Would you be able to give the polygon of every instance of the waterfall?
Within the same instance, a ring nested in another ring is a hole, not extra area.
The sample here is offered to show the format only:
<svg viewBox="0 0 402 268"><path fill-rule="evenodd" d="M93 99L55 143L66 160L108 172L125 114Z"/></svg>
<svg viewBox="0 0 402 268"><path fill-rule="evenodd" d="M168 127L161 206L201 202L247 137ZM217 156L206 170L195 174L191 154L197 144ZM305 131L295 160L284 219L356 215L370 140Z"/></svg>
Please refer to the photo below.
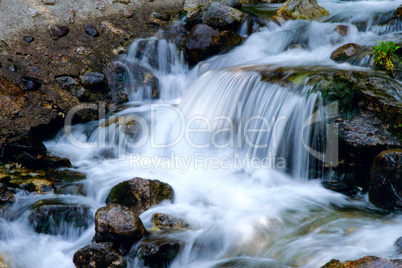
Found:
<svg viewBox="0 0 402 268"><path fill-rule="evenodd" d="M111 188L121 182L136 177L160 180L171 185L175 193L174 203L164 202L139 215L146 228L151 229L153 225L151 218L154 213L165 213L185 220L191 227L183 231L173 232L168 236L183 242L183 248L170 267L229 267L234 263L242 267L319 267L334 258L345 260L371 255L390 258L401 258L392 245L401 233L402 219L400 215L385 216L370 206L365 197L354 199L322 188L319 175L327 159L325 153L329 138L328 117L336 115L323 102L321 95L308 81L309 74L292 83L278 79L266 79L260 70L273 72L280 67L293 68L323 66L330 68L364 70L373 59L369 54L352 62L339 64L330 59L331 52L344 44L353 43L363 46L372 46L381 39L397 40L401 32L399 19L390 25L381 25L402 2L373 0L363 1L322 0L320 4L332 13L329 17L314 21L298 20L294 21L268 22L239 46L227 53L207 59L190 70L186 63L182 52L172 42L154 37L136 40L115 63L124 69L123 86L129 97L129 101L100 120L66 127L53 139L45 144L50 153L69 158L76 171L86 174L87 178L82 183L87 191L87 196L59 195L51 193L36 195L25 193L18 194L16 202L0 215L0 255L4 254L15 267L73 267L72 256L79 249L91 243L94 233L93 217L97 209L105 205L105 200ZM55 199L86 208L88 224L78 229L68 223L53 231L58 234L37 234L29 221L30 208L37 202L44 199L51 201ZM348 34L340 35L335 29L340 24L348 26ZM136 258L128 256L129 267L140 267ZM144 77L155 77L158 85L144 83ZM279 5L263 4L270 13ZM240 33L247 37L247 25L243 25Z"/></svg>

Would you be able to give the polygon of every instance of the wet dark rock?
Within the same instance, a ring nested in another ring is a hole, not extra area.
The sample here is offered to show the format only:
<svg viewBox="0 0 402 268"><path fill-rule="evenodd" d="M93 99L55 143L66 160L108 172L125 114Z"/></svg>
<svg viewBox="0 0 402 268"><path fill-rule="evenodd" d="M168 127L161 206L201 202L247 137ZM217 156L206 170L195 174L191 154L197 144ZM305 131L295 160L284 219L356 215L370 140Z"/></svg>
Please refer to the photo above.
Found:
<svg viewBox="0 0 402 268"><path fill-rule="evenodd" d="M152 215L152 221L155 225L156 226L162 229L165 228L172 229L176 229L185 228L189 227L188 223L187 223L183 220L170 215L158 213Z"/></svg>
<svg viewBox="0 0 402 268"><path fill-rule="evenodd" d="M316 0L287 0L283 5L277 14L287 19L297 20L295 19L304 19L309 20L320 17L329 15L329 12L323 8L319 6Z"/></svg>
<svg viewBox="0 0 402 268"><path fill-rule="evenodd" d="M147 210L151 207L160 203L165 200L173 201L174 192L172 188L169 184L161 182L157 180L151 180L139 178L138 177L121 183L112 188L106 200L107 205L111 203L123 205L131 209L138 215Z"/></svg>
<svg viewBox="0 0 402 268"><path fill-rule="evenodd" d="M346 36L348 34L349 28L347 25L339 25L335 27L337 28L336 29L338 33L342 36Z"/></svg>
<svg viewBox="0 0 402 268"><path fill-rule="evenodd" d="M395 241L394 245L396 249L396 251L400 254L402 254L402 237L400 237Z"/></svg>
<svg viewBox="0 0 402 268"><path fill-rule="evenodd" d="M86 33L91 36L94 37L98 37L99 35L98 31L95 28L92 24L86 24L84 28Z"/></svg>
<svg viewBox="0 0 402 268"><path fill-rule="evenodd" d="M188 31L190 31L194 26L198 24L202 24L202 22L203 12L201 8L197 8L188 12L186 16L186 24L185 26Z"/></svg>
<svg viewBox="0 0 402 268"><path fill-rule="evenodd" d="M156 35L162 39L165 39L175 43L178 48L183 48L188 32L186 28L186 23L182 21L177 21L165 27L163 32L159 34Z"/></svg>
<svg viewBox="0 0 402 268"><path fill-rule="evenodd" d="M69 28L66 26L64 26L56 25L53 24L49 26L49 32L51 39L56 40L60 39L61 37L66 36L69 32Z"/></svg>
<svg viewBox="0 0 402 268"><path fill-rule="evenodd" d="M70 170L69 170L47 169L49 170L46 170L45 177L55 182L75 182L80 181L86 179L86 175L83 173L78 172Z"/></svg>
<svg viewBox="0 0 402 268"><path fill-rule="evenodd" d="M322 267L323 268L358 268L375 267L392 268L401 267L402 265L402 260L398 259L393 259L395 260L389 259L380 258L373 256L367 256L360 259L353 261L347 261L343 263L338 260L333 259Z"/></svg>
<svg viewBox="0 0 402 268"><path fill-rule="evenodd" d="M85 90L78 82L71 77L69 76L63 76L55 78L56 83L62 88L66 90L76 97L80 97L84 95Z"/></svg>
<svg viewBox="0 0 402 268"><path fill-rule="evenodd" d="M204 13L202 19L203 19L203 23L215 28L223 30L230 30L237 31L239 27L245 18L245 14L242 12L236 9L217 2L213 2L210 6Z"/></svg>
<svg viewBox="0 0 402 268"><path fill-rule="evenodd" d="M21 79L21 81L25 88L25 90L32 91L39 90L41 87L43 82L38 79L33 78L31 77L23 76Z"/></svg>
<svg viewBox="0 0 402 268"><path fill-rule="evenodd" d="M92 244L80 249L74 254L73 261L77 268L98 268L102 267L107 268L127 268L127 260L116 251L113 247L113 243L100 243Z"/></svg>
<svg viewBox="0 0 402 268"><path fill-rule="evenodd" d="M98 209L95 218L95 242L115 242L122 246L124 249L129 250L133 244L141 239L146 234L146 230L141 221L132 210L122 205L116 204L109 204L108 206Z"/></svg>
<svg viewBox="0 0 402 268"><path fill-rule="evenodd" d="M3 161L12 161L17 162L19 156L23 154L28 154L35 158L39 156L40 157L45 157L47 150L43 143L30 134L28 133L24 134L18 136L11 139L5 144L3 145L0 156Z"/></svg>
<svg viewBox="0 0 402 268"><path fill-rule="evenodd" d="M107 90L107 85L105 77L102 73L96 72L90 72L85 74L80 77L81 81L81 84L86 88L92 90L96 90L103 91Z"/></svg>
<svg viewBox="0 0 402 268"><path fill-rule="evenodd" d="M371 172L371 178L369 188L369 201L379 207L391 210L397 209L398 210L402 210L402 149L395 149L381 152L374 160Z"/></svg>
<svg viewBox="0 0 402 268"><path fill-rule="evenodd" d="M30 36L25 36L23 39L25 42L30 43L34 41L36 39L34 37Z"/></svg>
<svg viewBox="0 0 402 268"><path fill-rule="evenodd" d="M360 46L356 44L351 43L342 46L337 49L332 53L330 58L335 61L339 62L343 62L347 60L349 58L353 56L357 55L360 49Z"/></svg>
<svg viewBox="0 0 402 268"><path fill-rule="evenodd" d="M72 227L80 233L86 230L93 222L93 217L89 208L83 205L72 204L68 204L56 199L49 199L45 200L41 200L31 205L28 220L37 233L42 233L56 235L64 235L68 233L68 229Z"/></svg>
<svg viewBox="0 0 402 268"><path fill-rule="evenodd" d="M240 9L242 8L242 4L241 1L237 0L220 0L219 2L227 6L229 6L233 8Z"/></svg>
<svg viewBox="0 0 402 268"><path fill-rule="evenodd" d="M159 20L165 21L169 21L171 17L170 14L169 14L154 12L153 15L153 17Z"/></svg>
<svg viewBox="0 0 402 268"><path fill-rule="evenodd" d="M2 183L0 183L0 207L6 204L10 204L14 202L15 200L13 192L4 184Z"/></svg>
<svg viewBox="0 0 402 268"><path fill-rule="evenodd" d="M151 268L168 267L171 263L176 257L180 251L181 245L180 241L172 239L165 237L160 238L149 238L141 240L138 244L133 247L129 254L130 257L134 258L134 257L143 262L144 265Z"/></svg>
<svg viewBox="0 0 402 268"><path fill-rule="evenodd" d="M85 196L87 195L87 191L84 185L80 183L56 183L55 186L55 194L64 195L70 195Z"/></svg>
<svg viewBox="0 0 402 268"><path fill-rule="evenodd" d="M185 50L187 59L190 65L192 66L210 57L218 54L222 52L226 52L238 45L242 44L243 38L239 35L231 31L226 31L220 32L216 31L208 25L202 24L198 24L191 30L187 38L185 45Z"/></svg>
<svg viewBox="0 0 402 268"><path fill-rule="evenodd" d="M125 68L121 65L116 63L111 65L105 70L105 75L108 82L108 84L110 92L110 96L111 100L114 104L119 105L124 103L128 101L128 96L129 94L126 89L127 85L127 72Z"/></svg>

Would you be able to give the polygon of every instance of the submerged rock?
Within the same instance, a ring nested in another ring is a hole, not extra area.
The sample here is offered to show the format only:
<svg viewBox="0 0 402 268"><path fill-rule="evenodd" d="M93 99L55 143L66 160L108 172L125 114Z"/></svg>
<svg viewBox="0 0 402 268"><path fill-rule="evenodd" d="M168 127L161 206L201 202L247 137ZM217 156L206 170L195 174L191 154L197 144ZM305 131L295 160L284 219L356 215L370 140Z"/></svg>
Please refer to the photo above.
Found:
<svg viewBox="0 0 402 268"><path fill-rule="evenodd" d="M395 209L402 210L402 149L395 149L384 151L377 156L374 160L371 172L371 178L369 188L369 201L380 207L391 210Z"/></svg>
<svg viewBox="0 0 402 268"><path fill-rule="evenodd" d="M74 254L73 261L77 268L98 268L102 267L109 268L127 268L127 260L116 251L113 247L113 243L100 243L92 244L80 249Z"/></svg>
<svg viewBox="0 0 402 268"><path fill-rule="evenodd" d="M133 211L138 215L147 210L151 207L160 203L165 200L173 201L174 192L172 187L169 184L161 182L157 180L151 180L139 178L138 177L131 180L125 181L119 184L112 188L106 200L106 204L120 204L125 206L129 208Z"/></svg>
<svg viewBox="0 0 402 268"><path fill-rule="evenodd" d="M360 46L356 44L351 43L342 46L338 48L332 53L330 58L335 61L339 62L343 62L347 59L353 56L357 55L360 49Z"/></svg>
<svg viewBox="0 0 402 268"><path fill-rule="evenodd" d="M71 227L80 233L87 229L93 223L93 217L89 207L82 205L65 203L57 199L48 199L46 200L41 200L31 205L28 220L34 228L36 232L41 233L57 235L63 235L68 233Z"/></svg>
<svg viewBox="0 0 402 268"><path fill-rule="evenodd" d="M133 244L141 239L146 234L146 230L141 221L135 214L133 211L126 207L118 204L111 204L106 207L101 208L96 212L95 221L95 242L115 242L117 243L127 250L129 250Z"/></svg>
<svg viewBox="0 0 402 268"><path fill-rule="evenodd" d="M204 12L202 19L204 24L206 24L212 27L217 28L223 30L230 30L237 31L238 28L245 19L245 14L242 12L232 7L217 2L211 4L209 8Z"/></svg>
<svg viewBox="0 0 402 268"><path fill-rule="evenodd" d="M393 260L389 259L380 258L372 256L367 256L355 261L347 261L343 263L338 260L332 260L323 266L321 267L324 268L358 268L375 267L392 268L401 267L402 265L402 260L398 259Z"/></svg>
<svg viewBox="0 0 402 268"><path fill-rule="evenodd" d="M288 19L294 19L292 20L300 19L304 19L308 20L329 15L328 11L318 5L317 0L287 0L283 5L277 13L278 15Z"/></svg>
<svg viewBox="0 0 402 268"><path fill-rule="evenodd" d="M166 214L157 213L152 215L152 221L155 225L156 226L163 229L164 228L175 229L186 228L190 225L183 220Z"/></svg>
<svg viewBox="0 0 402 268"><path fill-rule="evenodd" d="M136 258L141 261L142 261L145 266L152 268L169 267L170 263L175 259L179 252L181 247L180 241L172 239L165 237L160 238L149 238L141 240L130 252L129 255L132 258Z"/></svg>

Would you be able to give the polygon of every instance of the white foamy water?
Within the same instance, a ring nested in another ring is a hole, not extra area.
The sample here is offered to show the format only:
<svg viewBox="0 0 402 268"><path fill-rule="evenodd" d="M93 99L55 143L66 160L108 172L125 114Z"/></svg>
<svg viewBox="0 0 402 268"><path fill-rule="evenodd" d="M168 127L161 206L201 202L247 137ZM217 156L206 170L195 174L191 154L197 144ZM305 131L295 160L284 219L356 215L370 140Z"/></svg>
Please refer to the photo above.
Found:
<svg viewBox="0 0 402 268"><path fill-rule="evenodd" d="M86 174L88 178L84 182L88 193L86 197L66 195L57 197L75 204L84 204L90 207L93 214L103 203L111 188L120 182L135 177L155 179L171 184L175 192L174 203L165 202L143 213L141 217L146 227L152 227L151 218L153 213L165 213L184 219L192 226L186 231L171 234L185 244L171 267L210 267L231 260L243 263L243 267L251 267L264 264L270 267L283 267L277 261L289 267L319 267L334 258L344 261L370 255L391 258L400 258L392 244L402 235L402 216L382 214L363 197L353 200L343 195L324 189L318 180L308 180L311 158L305 147L322 148L321 140L311 138L325 134L325 127L321 123L314 129L303 124L315 111L324 109L320 94L305 86L293 89L260 81L259 73L243 70L239 67L268 64L278 66L311 66L322 65L348 69L361 67L336 63L329 59L333 49L350 42L369 46L380 40L398 40L400 34L398 26L389 28L377 24L400 5L402 1L318 1L330 11L331 15L318 21L290 21L277 25L272 22L249 37L245 43L227 54L214 57L189 70L183 59L183 55L169 42L155 39L134 41L126 56L117 61L128 69L130 64L137 63L151 70L160 82L161 99L150 100L150 88L134 88L135 76L128 76L127 89L131 94L127 107L104 120L73 126L70 134L61 131L55 139L45 144L51 153L69 158L77 170ZM91 242L94 235L94 224L82 232L66 225L67 234L55 236L35 233L27 219L29 206L40 199L54 198L54 194L18 196L17 201L0 219L0 251L12 267L73 267L72 258L75 251ZM345 36L339 35L334 28L340 24L349 25L349 33ZM289 47L294 44L302 44L306 49ZM130 259L130 267L136 267L136 261ZM252 129L265 129L259 133Z"/></svg>

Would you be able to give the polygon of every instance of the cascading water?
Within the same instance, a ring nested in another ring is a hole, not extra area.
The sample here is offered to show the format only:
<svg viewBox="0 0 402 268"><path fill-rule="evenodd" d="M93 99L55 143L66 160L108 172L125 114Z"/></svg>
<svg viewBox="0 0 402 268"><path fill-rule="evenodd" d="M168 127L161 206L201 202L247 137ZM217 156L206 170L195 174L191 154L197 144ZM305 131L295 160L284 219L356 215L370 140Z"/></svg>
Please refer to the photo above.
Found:
<svg viewBox="0 0 402 268"><path fill-rule="evenodd" d="M154 213L165 213L184 219L191 227L187 231L170 234L185 245L171 267L210 267L225 263L229 267L235 262L240 267L282 267L277 261L289 266L318 267L333 258L344 260L355 259L368 255L392 258L402 257L393 249L393 243L401 235L402 217L398 215L383 215L364 199L352 200L340 194L324 189L318 180L308 180L311 157L306 149L312 147L322 149L326 129L324 120L314 125L306 124L314 113L324 110L320 94L313 91L311 87L302 83L296 89L280 84L263 82L261 74L255 71L257 66L312 66L323 65L347 69L356 68L347 63L338 64L329 59L331 52L341 45L352 42L362 45L373 45L375 41L385 39L397 40L400 26L384 29L373 17L380 21L400 5L402 1L344 1L326 0L319 3L331 12L331 16L322 21L287 21L280 25L270 22L258 32L250 36L244 44L227 54L214 57L200 64L191 70L184 64L182 56L173 44L163 40L149 39L135 41L129 51L118 63L128 71L134 63L146 67L159 79L161 96L159 100L151 100L151 89L135 88L136 77L129 72L127 86L131 101L124 109L100 121L77 125L61 131L55 139L46 143L49 152L69 158L77 170L86 174L85 186L88 196L56 195L52 194L19 196L13 206L2 214L0 221L0 250L15 267L73 267L72 258L75 251L91 242L94 235L94 224L84 230L66 226L63 235L36 234L28 221L28 208L38 200L58 198L73 204L86 204L93 216L97 208L103 206L107 195L112 187L120 182L138 176L170 183L176 193L174 203L165 202L141 214L141 218L146 227L152 227L151 218ZM340 23L349 26L348 34L342 37L334 29ZM137 260L129 258L129 267L139 266ZM302 44L307 50L291 45ZM154 161L165 162L163 168ZM243 130L264 129L260 132ZM367 61L356 65L367 66Z"/></svg>

